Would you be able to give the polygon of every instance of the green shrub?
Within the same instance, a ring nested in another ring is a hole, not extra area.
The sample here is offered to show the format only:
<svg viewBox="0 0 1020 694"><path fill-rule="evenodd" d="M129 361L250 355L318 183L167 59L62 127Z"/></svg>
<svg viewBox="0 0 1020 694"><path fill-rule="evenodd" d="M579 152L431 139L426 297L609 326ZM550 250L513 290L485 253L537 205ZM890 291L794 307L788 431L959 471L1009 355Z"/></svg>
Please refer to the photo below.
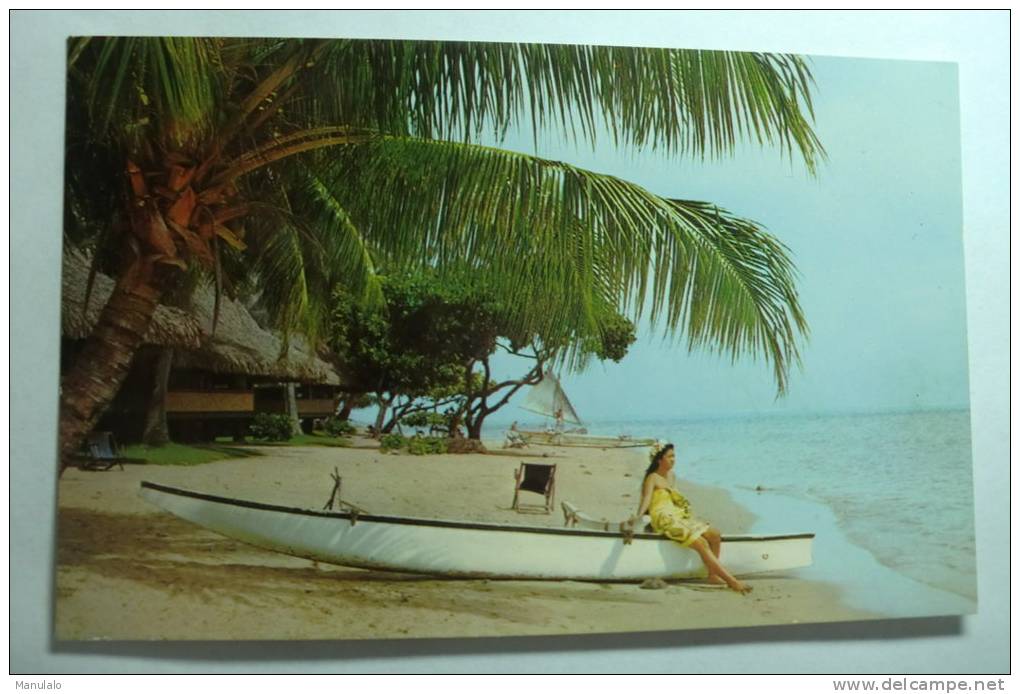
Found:
<svg viewBox="0 0 1020 694"><path fill-rule="evenodd" d="M257 413L249 429L254 439L276 442L289 441L292 436L292 424L290 418L284 414Z"/></svg>
<svg viewBox="0 0 1020 694"><path fill-rule="evenodd" d="M356 427L347 420L336 418L338 417L329 417L323 424L323 431L331 436L340 437L353 436L356 432Z"/></svg>
<svg viewBox="0 0 1020 694"><path fill-rule="evenodd" d="M380 447L381 451L385 452L393 450L399 450L403 448L407 445L407 440L404 436L394 433L383 435L380 440Z"/></svg>
<svg viewBox="0 0 1020 694"><path fill-rule="evenodd" d="M407 445L408 452L413 455L441 454L447 452L448 445L446 437L414 437L408 440Z"/></svg>
<svg viewBox="0 0 1020 694"><path fill-rule="evenodd" d="M417 412L414 412L406 415L401 418L401 424L412 427L421 427L428 426L428 413L424 411Z"/></svg>
<svg viewBox="0 0 1020 694"><path fill-rule="evenodd" d="M419 411L407 415L401 418L401 424L419 429L432 428L443 429L447 429L449 425L449 416L437 412L423 411Z"/></svg>
<svg viewBox="0 0 1020 694"><path fill-rule="evenodd" d="M394 433L385 435L380 439L380 447L383 452L401 450L406 449L409 454L416 455L440 454L448 452L448 440L444 437L416 436L408 438L398 434Z"/></svg>

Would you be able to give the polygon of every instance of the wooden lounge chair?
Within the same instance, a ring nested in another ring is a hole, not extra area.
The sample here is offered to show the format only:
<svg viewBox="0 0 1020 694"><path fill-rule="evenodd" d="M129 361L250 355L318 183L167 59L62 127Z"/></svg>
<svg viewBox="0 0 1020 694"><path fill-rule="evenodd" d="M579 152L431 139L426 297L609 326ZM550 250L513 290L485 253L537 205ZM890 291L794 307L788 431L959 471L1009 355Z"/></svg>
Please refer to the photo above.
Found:
<svg viewBox="0 0 1020 694"><path fill-rule="evenodd" d="M555 492L555 481L556 465L521 462L519 469L514 474L516 482L512 508L518 512L522 510L519 500L520 491L526 491L541 494L545 498L544 513L550 513L553 507Z"/></svg>
<svg viewBox="0 0 1020 694"><path fill-rule="evenodd" d="M95 431L90 434L86 443L88 454L79 457L79 468L83 470L98 470L105 471L117 466L123 471L123 462L133 462L144 463L144 460L124 458L121 454L112 433L108 431Z"/></svg>

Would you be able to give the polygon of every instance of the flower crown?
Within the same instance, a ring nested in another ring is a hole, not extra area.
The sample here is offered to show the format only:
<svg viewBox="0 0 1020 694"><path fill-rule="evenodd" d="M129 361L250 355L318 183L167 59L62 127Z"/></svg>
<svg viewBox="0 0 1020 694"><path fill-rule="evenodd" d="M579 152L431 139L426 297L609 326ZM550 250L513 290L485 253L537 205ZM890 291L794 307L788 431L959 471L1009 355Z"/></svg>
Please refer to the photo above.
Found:
<svg viewBox="0 0 1020 694"><path fill-rule="evenodd" d="M654 461L656 457L668 444L667 442L660 439L655 442L651 447L649 454L649 458L650 462Z"/></svg>

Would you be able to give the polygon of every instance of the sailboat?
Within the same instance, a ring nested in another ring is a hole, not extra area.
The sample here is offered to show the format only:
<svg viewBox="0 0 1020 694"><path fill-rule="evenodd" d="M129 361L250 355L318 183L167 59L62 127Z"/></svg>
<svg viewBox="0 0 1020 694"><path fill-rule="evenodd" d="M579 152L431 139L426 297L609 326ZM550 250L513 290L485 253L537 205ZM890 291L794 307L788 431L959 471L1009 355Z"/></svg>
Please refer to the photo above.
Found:
<svg viewBox="0 0 1020 694"><path fill-rule="evenodd" d="M636 439L625 435L615 436L596 436L588 435L583 423L555 375L550 371L546 371L541 381L530 388L525 400L521 408L548 417L554 421L554 425L544 431L528 430L517 431L527 443L542 445L608 448L619 447L639 447L650 446L656 443L654 439ZM576 426L571 429L565 428L568 423Z"/></svg>

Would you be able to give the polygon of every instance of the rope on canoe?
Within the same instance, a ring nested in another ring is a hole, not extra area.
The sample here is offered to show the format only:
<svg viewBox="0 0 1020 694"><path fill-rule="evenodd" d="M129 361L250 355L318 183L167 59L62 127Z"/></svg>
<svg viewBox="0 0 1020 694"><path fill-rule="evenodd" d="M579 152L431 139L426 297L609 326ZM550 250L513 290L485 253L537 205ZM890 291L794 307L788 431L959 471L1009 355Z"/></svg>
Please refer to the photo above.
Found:
<svg viewBox="0 0 1020 694"><path fill-rule="evenodd" d="M322 510L339 510L348 509L350 513L351 526L355 525L360 514L368 514L368 511L349 502L345 501L341 498L342 478L339 474L338 468L335 467L331 475L334 483L330 497L324 506Z"/></svg>

